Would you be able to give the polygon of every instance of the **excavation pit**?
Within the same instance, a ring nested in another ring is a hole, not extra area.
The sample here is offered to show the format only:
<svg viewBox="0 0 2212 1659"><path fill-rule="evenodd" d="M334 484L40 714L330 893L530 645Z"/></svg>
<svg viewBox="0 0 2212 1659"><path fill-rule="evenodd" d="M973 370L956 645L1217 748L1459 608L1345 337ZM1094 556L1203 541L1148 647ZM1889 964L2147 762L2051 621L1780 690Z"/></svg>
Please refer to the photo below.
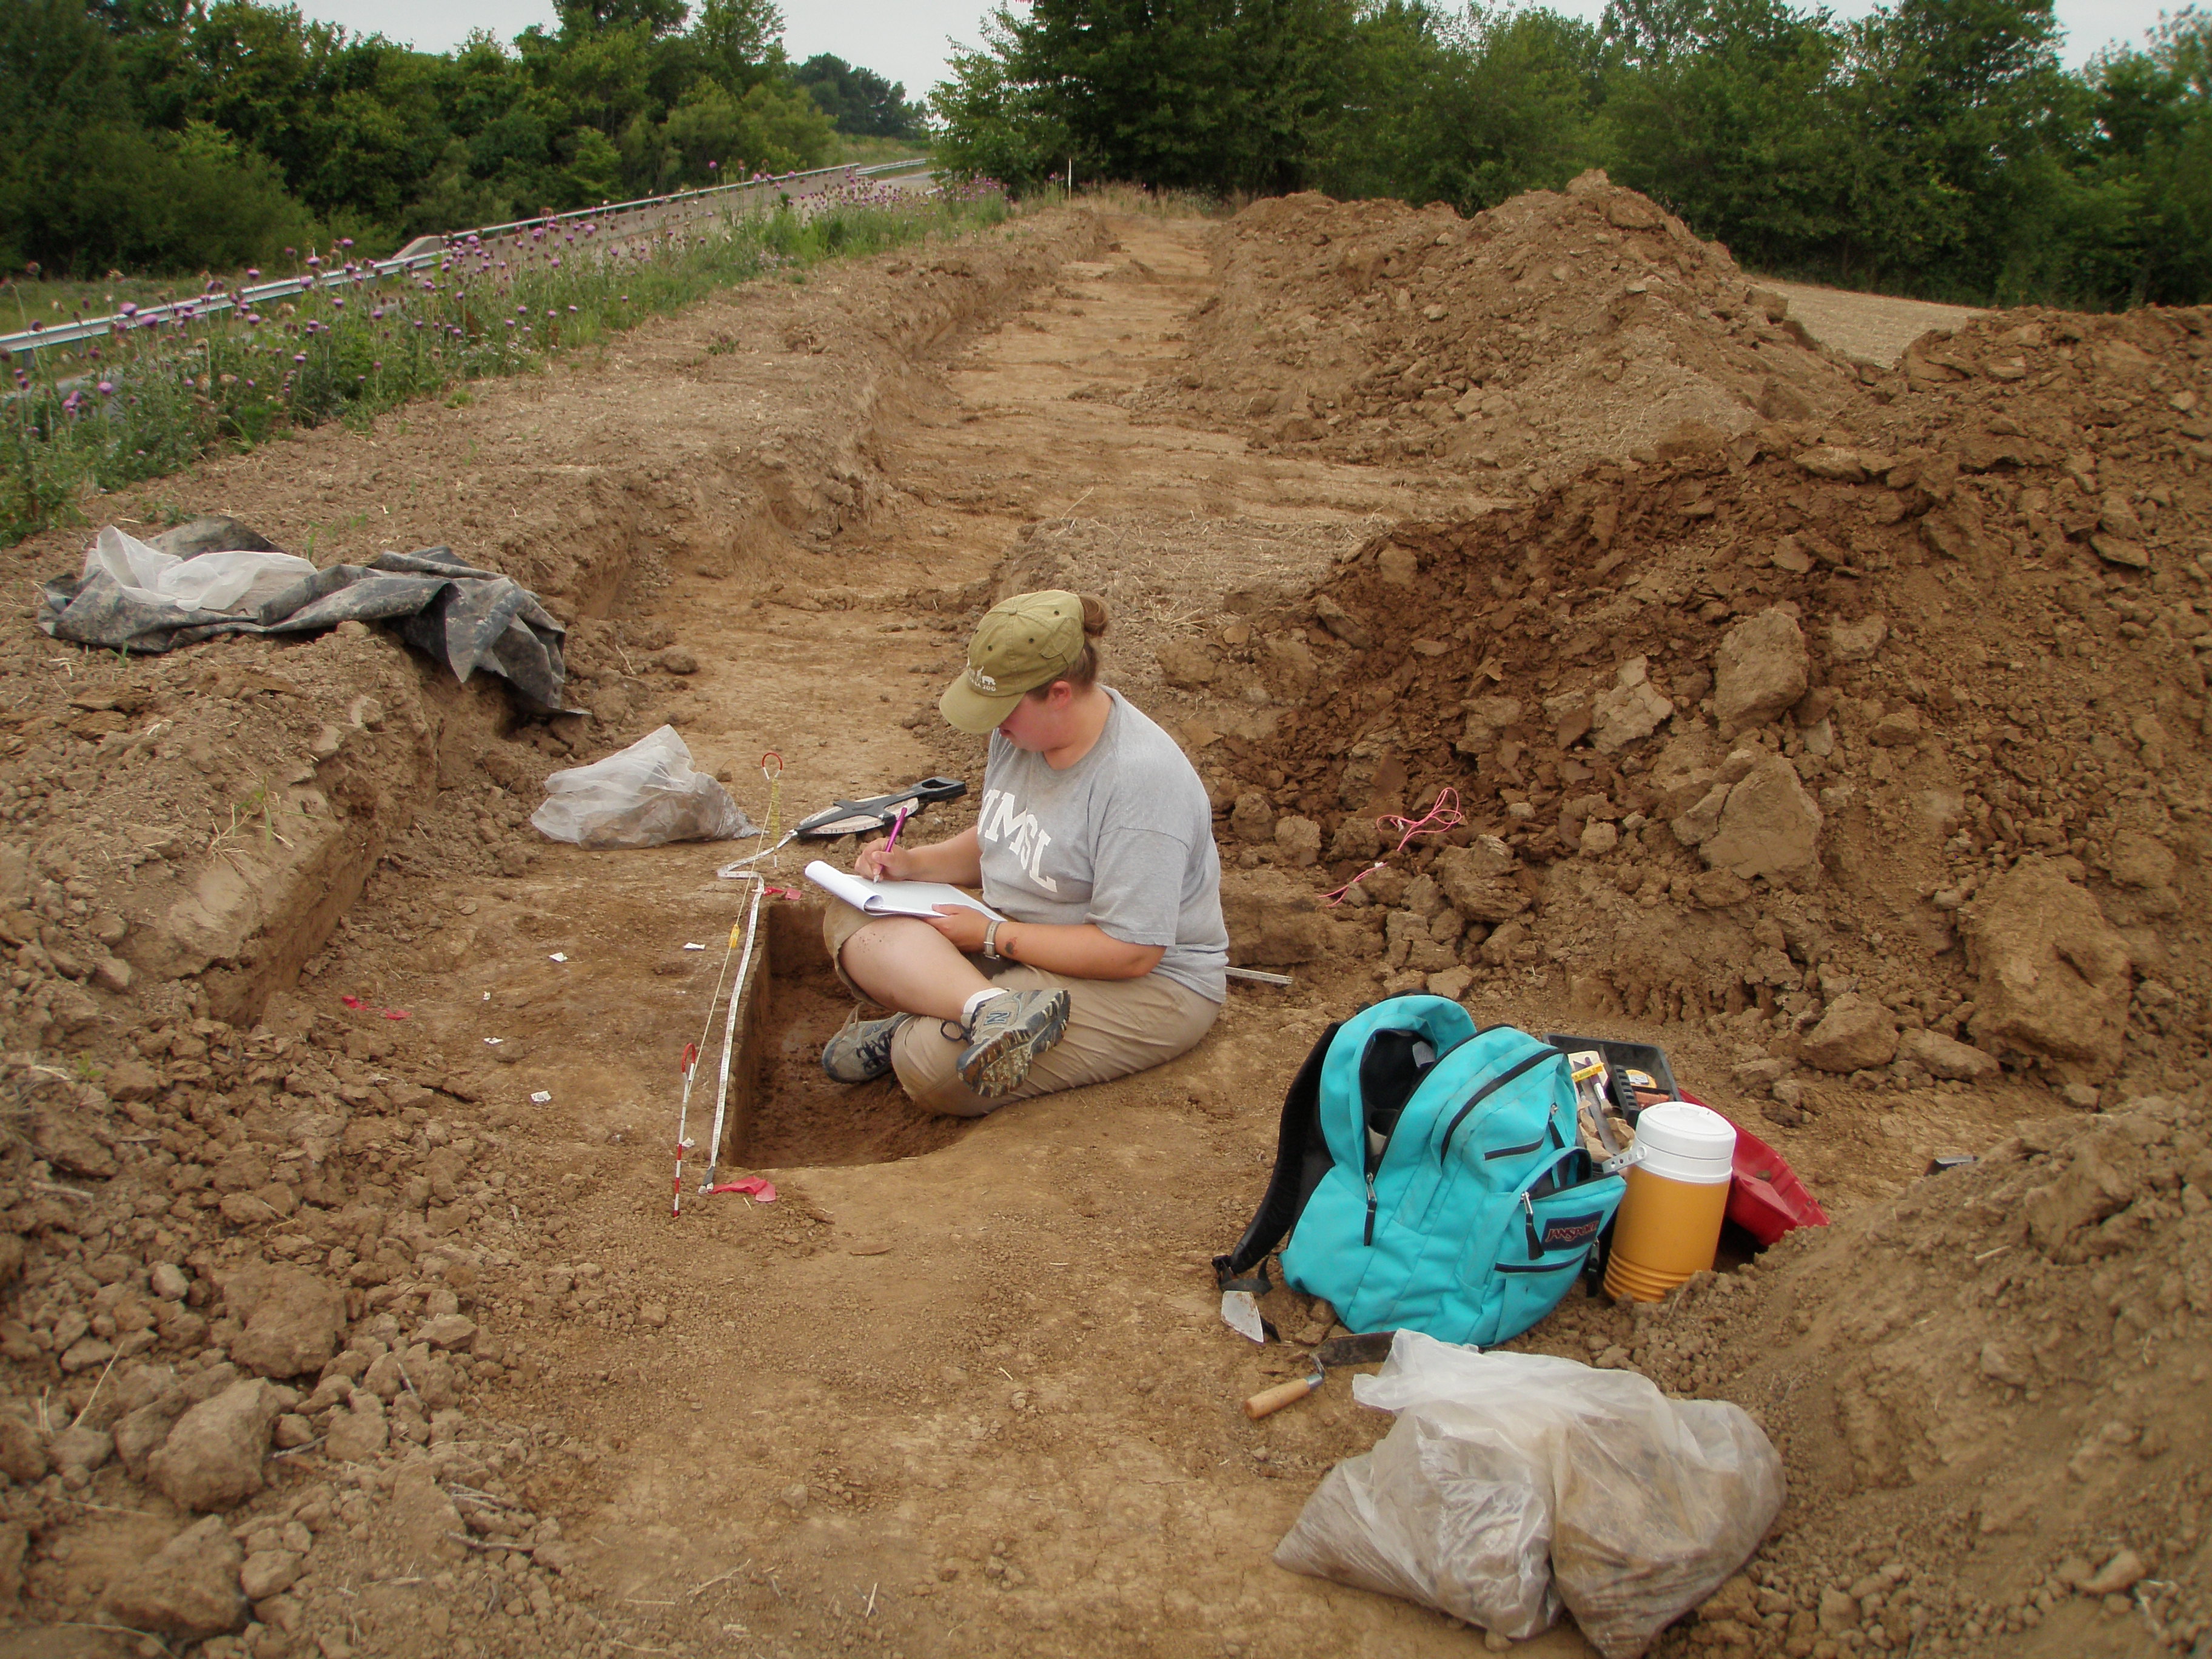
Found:
<svg viewBox="0 0 2212 1659"><path fill-rule="evenodd" d="M822 937L823 908L817 904L769 900L762 915L763 944L739 992L740 1050L733 1063L732 1091L720 1161L726 1167L782 1168L886 1163L935 1151L960 1139L969 1121L927 1111L911 1101L891 1077L859 1086L836 1083L823 1073L820 1060L823 1045L843 1024L854 1002L835 973Z"/></svg>

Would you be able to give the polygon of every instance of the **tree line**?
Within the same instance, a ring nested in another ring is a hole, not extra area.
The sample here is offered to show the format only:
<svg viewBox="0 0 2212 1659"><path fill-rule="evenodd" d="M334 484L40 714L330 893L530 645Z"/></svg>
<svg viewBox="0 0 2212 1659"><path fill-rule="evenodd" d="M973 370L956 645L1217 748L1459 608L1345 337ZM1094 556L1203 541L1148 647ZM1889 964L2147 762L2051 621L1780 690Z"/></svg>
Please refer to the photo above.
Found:
<svg viewBox="0 0 2212 1659"><path fill-rule="evenodd" d="M0 21L0 268L19 271L33 262L50 275L234 269L342 240L374 253L414 236L829 162L839 134L919 138L925 112L885 78L827 55L793 66L781 51L782 17L767 0L560 0L556 27L533 27L507 45L481 32L449 53L426 53L302 18L296 8L225 0L3 0Z"/></svg>
<svg viewBox="0 0 2212 1659"><path fill-rule="evenodd" d="M1300 188L1481 210L1524 189L1556 187L1591 165L1662 203L1752 269L1973 303L2047 302L2100 308L2212 301L2212 16L2185 8L2142 45L2108 50L2079 72L2062 65L2051 0L1892 0L1856 21L1778 0L1613 0L1595 25L1537 7L1450 11L1421 0L1035 0L989 15L981 48L956 54L951 78L934 94L940 161L1023 188L1075 171L1173 191L1270 193Z"/></svg>

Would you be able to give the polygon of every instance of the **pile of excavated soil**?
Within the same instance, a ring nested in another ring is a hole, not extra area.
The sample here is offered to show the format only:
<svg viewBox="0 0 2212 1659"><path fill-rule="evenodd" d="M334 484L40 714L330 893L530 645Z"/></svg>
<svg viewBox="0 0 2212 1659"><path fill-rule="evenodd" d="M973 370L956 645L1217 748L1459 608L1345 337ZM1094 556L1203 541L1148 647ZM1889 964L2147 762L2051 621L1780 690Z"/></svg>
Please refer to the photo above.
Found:
<svg viewBox="0 0 2212 1659"><path fill-rule="evenodd" d="M1362 462L1435 455L1505 483L1558 478L1595 459L1628 460L1688 422L1731 436L1762 420L1826 414L1856 385L1859 372L1788 321L1784 298L1747 282L1721 246L1702 242L1651 202L1590 172L1559 192L1530 191L1463 221L1443 204L1416 210L1394 202L1338 203L1312 193L1255 203L1219 232L1220 293L1189 324L1191 368L1148 391L1144 403L1257 428L1267 441Z"/></svg>
<svg viewBox="0 0 2212 1659"><path fill-rule="evenodd" d="M1240 645L1210 640L1209 658L1292 666L1310 686L1274 738L1224 757L1234 828L1269 857L1294 858L1278 817L1310 820L1340 880L1374 851L1377 811L1425 809L1443 787L1457 789L1471 821L1406 869L1433 877L1415 900L1365 884L1391 986L1548 976L1589 1010L1717 1021L1762 1058L1905 1089L2005 1063L2045 1077L2087 1105L2115 1075L2148 1090L2203 1060L2203 869L2208 811L2203 667L2212 492L2195 477L2201 316L2118 323L2000 319L1907 357L1915 387L1826 430L1772 427L1649 467L1600 467L1523 508L1380 536L1306 601L1271 612ZM1983 360L2007 379L1942 380ZM1965 1057L1920 1033L1980 1045Z"/></svg>

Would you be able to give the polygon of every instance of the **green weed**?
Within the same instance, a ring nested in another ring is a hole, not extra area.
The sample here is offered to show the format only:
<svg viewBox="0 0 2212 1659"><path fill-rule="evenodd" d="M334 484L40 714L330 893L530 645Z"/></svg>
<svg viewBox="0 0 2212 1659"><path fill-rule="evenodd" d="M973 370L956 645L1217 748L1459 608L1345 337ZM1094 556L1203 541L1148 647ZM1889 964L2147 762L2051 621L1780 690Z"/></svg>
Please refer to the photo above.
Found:
<svg viewBox="0 0 2212 1659"><path fill-rule="evenodd" d="M831 259L865 257L939 233L1000 225L1009 211L996 187L926 198L854 180L809 215L782 207L644 234L582 222L497 243L464 242L410 277L375 282L349 261L330 270L324 287L258 310L243 305L191 328L128 328L76 348L45 349L6 364L15 388L0 406L0 546L55 524L82 521L96 495L179 471L209 453L243 451L336 419L358 427L410 400L434 398L465 408L472 380L540 369L551 358L691 304L718 289L774 273L801 280L807 267Z"/></svg>

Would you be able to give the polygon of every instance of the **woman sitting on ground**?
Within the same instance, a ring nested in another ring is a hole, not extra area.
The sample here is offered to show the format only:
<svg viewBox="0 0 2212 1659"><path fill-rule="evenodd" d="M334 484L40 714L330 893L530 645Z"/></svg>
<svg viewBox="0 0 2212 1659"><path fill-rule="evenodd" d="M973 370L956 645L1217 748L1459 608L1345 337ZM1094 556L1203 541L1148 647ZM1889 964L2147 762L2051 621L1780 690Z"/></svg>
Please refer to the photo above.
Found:
<svg viewBox="0 0 2212 1659"><path fill-rule="evenodd" d="M933 918L875 918L832 899L824 939L847 985L893 1012L881 1018L854 1018L823 1048L823 1068L836 1080L860 1084L893 1072L916 1102L949 1114L978 1115L1009 1101L1115 1079L1163 1063L1192 1048L1211 1026L1225 996L1227 942L1208 795L1188 758L1162 728L1096 678L1106 607L1090 596L1051 590L1019 595L993 608L975 630L963 675L943 693L939 709L957 729L991 736L978 824L933 846L864 847L854 866L862 878L932 881L975 888L1005 921L944 905Z"/></svg>

